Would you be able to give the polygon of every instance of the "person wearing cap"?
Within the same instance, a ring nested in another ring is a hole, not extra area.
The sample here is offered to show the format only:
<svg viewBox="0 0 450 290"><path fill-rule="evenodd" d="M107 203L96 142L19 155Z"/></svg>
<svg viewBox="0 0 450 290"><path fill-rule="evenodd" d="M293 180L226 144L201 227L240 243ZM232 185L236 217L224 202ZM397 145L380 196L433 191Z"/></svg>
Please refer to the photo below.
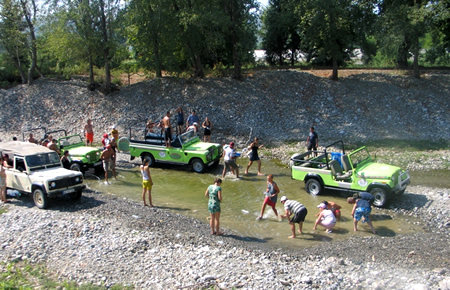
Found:
<svg viewBox="0 0 450 290"><path fill-rule="evenodd" d="M296 237L295 228L295 223L298 223L299 225L298 233L301 234L303 233L302 229L303 227L303 223L307 214L307 210L305 206L299 202L294 200L288 200L287 196L282 196L280 200L280 201L284 206L285 210L285 214L280 216L283 218L287 218L291 227L291 229L292 235L288 237L290 238L294 238ZM293 215L291 219L290 216Z"/></svg>
<svg viewBox="0 0 450 290"><path fill-rule="evenodd" d="M228 169L234 170L236 174L236 178L239 178L239 169L235 161L236 157L236 155L234 147L234 142L230 142L229 147L226 148L223 153L225 166L224 167L222 175L222 178L224 178L226 173Z"/></svg>
<svg viewBox="0 0 450 290"><path fill-rule="evenodd" d="M115 154L112 148L111 144L108 144L104 150L102 152L100 156L100 158L102 161L105 174L105 184L109 184L108 179L108 170L109 170L112 159L113 158L115 158L114 155Z"/></svg>
<svg viewBox="0 0 450 290"><path fill-rule="evenodd" d="M352 211L352 216L354 220L354 232L358 231L357 225L359 221L363 218L363 223L367 222L373 234L377 234L370 219L371 208L371 204L370 203L373 197L370 193L366 192L365 194L361 195L361 193L348 198L347 202L354 205Z"/></svg>
<svg viewBox="0 0 450 290"><path fill-rule="evenodd" d="M106 149L107 145L110 143L109 136L106 132L105 134L104 132L101 142L103 146L103 149Z"/></svg>
<svg viewBox="0 0 450 290"><path fill-rule="evenodd" d="M280 191L275 181L273 181L273 176L274 175L270 174L267 177L267 188L264 194L265 194L265 198L262 206L260 215L257 219L257 220L262 220L263 216L266 206L267 205L271 206L276 216L278 217L278 214L276 208L277 196Z"/></svg>
<svg viewBox="0 0 450 290"><path fill-rule="evenodd" d="M316 230L318 225L320 225L324 227L326 232L331 233L333 228L336 224L336 218L331 210L327 209L327 207L325 203L321 203L317 206L320 210L320 212L318 217L315 222L313 229L314 230Z"/></svg>
<svg viewBox="0 0 450 290"><path fill-rule="evenodd" d="M326 205L327 209L331 210L338 221L340 221L341 213L340 209L342 208L341 206L332 201L325 201L325 200L321 202ZM319 213L315 216L319 216L320 212L319 210Z"/></svg>

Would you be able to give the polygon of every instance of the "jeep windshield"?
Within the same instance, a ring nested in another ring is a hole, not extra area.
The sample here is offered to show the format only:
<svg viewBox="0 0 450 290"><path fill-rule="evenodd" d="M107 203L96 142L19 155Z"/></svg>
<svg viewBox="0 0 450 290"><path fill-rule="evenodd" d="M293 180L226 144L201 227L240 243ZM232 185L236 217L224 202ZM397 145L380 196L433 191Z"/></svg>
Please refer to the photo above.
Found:
<svg viewBox="0 0 450 290"><path fill-rule="evenodd" d="M60 167L61 165L59 155L55 152L48 152L50 153L45 153L37 154L25 157L26 162L28 167L31 171L36 170L53 167Z"/></svg>
<svg viewBox="0 0 450 290"><path fill-rule="evenodd" d="M354 168L357 168L357 166L367 161L371 160L371 158L368 151L367 151L366 147L361 147L363 148L358 149L350 154L349 155L350 157Z"/></svg>
<svg viewBox="0 0 450 290"><path fill-rule="evenodd" d="M181 135L180 138L182 142L182 144L186 144L190 142L196 138L198 137L194 131L195 130L189 130Z"/></svg>
<svg viewBox="0 0 450 290"><path fill-rule="evenodd" d="M69 136L60 138L59 140L60 146L69 147L75 145L81 145L79 144L84 145L80 135L72 135L74 136Z"/></svg>

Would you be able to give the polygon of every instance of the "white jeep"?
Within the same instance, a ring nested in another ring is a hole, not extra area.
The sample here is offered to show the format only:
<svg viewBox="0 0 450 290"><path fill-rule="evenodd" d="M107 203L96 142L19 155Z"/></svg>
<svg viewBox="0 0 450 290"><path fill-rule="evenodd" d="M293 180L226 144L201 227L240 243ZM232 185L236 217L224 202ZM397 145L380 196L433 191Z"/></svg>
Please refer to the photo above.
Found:
<svg viewBox="0 0 450 290"><path fill-rule="evenodd" d="M82 173L75 171L66 169L62 167L59 156L56 152L42 146L26 142L12 141L10 142L0 143L0 151L3 155L7 153L9 158L8 162L11 167L6 169L6 188L16 190L22 193L32 194L35 205L39 208L46 208L48 205L48 198L60 196L69 196L74 200L80 199L84 188Z"/></svg>

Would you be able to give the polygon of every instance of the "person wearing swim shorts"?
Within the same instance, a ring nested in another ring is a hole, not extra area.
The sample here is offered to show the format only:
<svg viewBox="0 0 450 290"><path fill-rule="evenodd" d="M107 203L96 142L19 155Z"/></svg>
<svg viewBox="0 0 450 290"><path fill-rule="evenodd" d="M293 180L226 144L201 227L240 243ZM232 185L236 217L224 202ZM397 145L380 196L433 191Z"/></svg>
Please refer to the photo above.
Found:
<svg viewBox="0 0 450 290"><path fill-rule="evenodd" d="M228 169L234 170L236 174L236 178L239 178L239 169L235 161L236 158L234 146L234 142L230 142L229 147L226 148L223 153L225 166L224 167L222 174L222 178L224 178L226 173Z"/></svg>
<svg viewBox="0 0 450 290"><path fill-rule="evenodd" d="M102 161L105 174L105 184L109 184L108 179L108 171L110 168L110 164L111 164L114 153L114 152L110 143L109 145L107 145L106 149L102 151L100 158Z"/></svg>
<svg viewBox="0 0 450 290"><path fill-rule="evenodd" d="M258 173L256 173L260 176L264 175L265 174L261 173L261 161L258 154L258 149L262 148L265 145L260 145L259 143L259 139L256 137L255 137L253 142L249 145L248 149L251 150L250 156L250 160L248 164L246 169L245 174L248 174L248 171L251 165L252 165L254 161L257 161L258 165Z"/></svg>
<svg viewBox="0 0 450 290"><path fill-rule="evenodd" d="M143 203L144 201L144 206L149 206L146 202L146 195L148 195L149 205L151 207L153 207L152 200L151 191L153 183L152 180L149 167L149 159L144 159L144 164L140 166L140 168L143 180L142 183L143 190L142 195Z"/></svg>
<svg viewBox="0 0 450 290"><path fill-rule="evenodd" d="M92 121L89 119L88 118L87 123L84 128L84 132L86 137L86 146L92 145L93 143L94 134L93 129Z"/></svg>
<svg viewBox="0 0 450 290"><path fill-rule="evenodd" d="M291 229L292 235L287 238L296 238L295 227L295 223L298 223L299 225L298 233L300 234L304 233L302 231L303 223L307 214L307 210L305 206L299 202L294 200L288 200L287 196L283 196L280 198L280 202L284 205L285 210L285 214L280 216L283 218L287 218L291 227ZM293 216L294 217L290 218L292 214Z"/></svg>
<svg viewBox="0 0 450 290"><path fill-rule="evenodd" d="M170 111L167 111L166 115L162 120L162 122L164 130L164 135L165 145L167 148L171 147L171 132L170 115Z"/></svg>
<svg viewBox="0 0 450 290"><path fill-rule="evenodd" d="M219 230L220 222L220 215L221 209L220 204L222 200L222 190L221 185L222 181L220 178L216 178L213 185L208 186L207 190L205 192L205 197L209 197L208 206L208 210L210 214L210 226L212 235L222 235L223 233Z"/></svg>
<svg viewBox="0 0 450 290"><path fill-rule="evenodd" d="M314 225L313 230L316 230L318 225L322 226L326 229L324 230L328 233L331 233L333 228L336 224L336 219L332 211L326 208L328 207L323 203L322 203L317 206L320 210L319 216L316 220Z"/></svg>
<svg viewBox="0 0 450 290"><path fill-rule="evenodd" d="M316 132L315 131L314 127L310 127L310 132L307 138L306 142L307 146L307 150L309 151L313 150L314 154L314 156L317 156L318 140L318 136Z"/></svg>
<svg viewBox="0 0 450 290"><path fill-rule="evenodd" d="M370 219L371 207L369 195L371 196L371 194L366 192L362 196L365 198L361 198L360 195L356 194L352 197L347 198L348 203L353 204L354 204L352 211L352 216L354 220L354 232L358 231L358 222L362 219L363 219L363 223L367 222L373 234L377 234Z"/></svg>
<svg viewBox="0 0 450 290"><path fill-rule="evenodd" d="M280 191L275 181L273 181L273 176L274 175L270 174L267 177L267 188L265 192L265 198L263 202L260 215L256 220L260 220L264 217L263 216L266 206L267 205L271 206L274 212L278 219L278 213L276 209L277 196Z"/></svg>

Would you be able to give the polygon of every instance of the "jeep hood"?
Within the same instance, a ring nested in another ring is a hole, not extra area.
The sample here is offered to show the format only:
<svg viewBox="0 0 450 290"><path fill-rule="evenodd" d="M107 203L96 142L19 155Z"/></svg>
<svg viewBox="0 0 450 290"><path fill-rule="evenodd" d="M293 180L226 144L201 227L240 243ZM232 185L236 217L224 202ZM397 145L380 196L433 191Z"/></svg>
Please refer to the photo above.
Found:
<svg viewBox="0 0 450 290"><path fill-rule="evenodd" d="M371 163L357 171L358 175L360 175L364 174L365 178L378 179L390 179L392 175L393 175L398 171L402 169L398 167L391 165L380 163Z"/></svg>
<svg viewBox="0 0 450 290"><path fill-rule="evenodd" d="M202 142L199 142L191 144L189 146L185 147L185 150L194 151L207 151L210 147L214 146L219 147L220 145L221 144L211 143Z"/></svg>
<svg viewBox="0 0 450 290"><path fill-rule="evenodd" d="M85 146L81 146L83 147L79 147L68 149L70 154L70 155L75 156L84 156L92 152L96 152L100 150L99 149L91 147Z"/></svg>
<svg viewBox="0 0 450 290"><path fill-rule="evenodd" d="M44 170L34 171L31 173L31 177L35 178L39 178L41 180L52 180L65 177L65 178L70 177L80 176L83 175L79 172L71 170L66 169L61 167L58 168L54 167L56 168L52 168Z"/></svg>

